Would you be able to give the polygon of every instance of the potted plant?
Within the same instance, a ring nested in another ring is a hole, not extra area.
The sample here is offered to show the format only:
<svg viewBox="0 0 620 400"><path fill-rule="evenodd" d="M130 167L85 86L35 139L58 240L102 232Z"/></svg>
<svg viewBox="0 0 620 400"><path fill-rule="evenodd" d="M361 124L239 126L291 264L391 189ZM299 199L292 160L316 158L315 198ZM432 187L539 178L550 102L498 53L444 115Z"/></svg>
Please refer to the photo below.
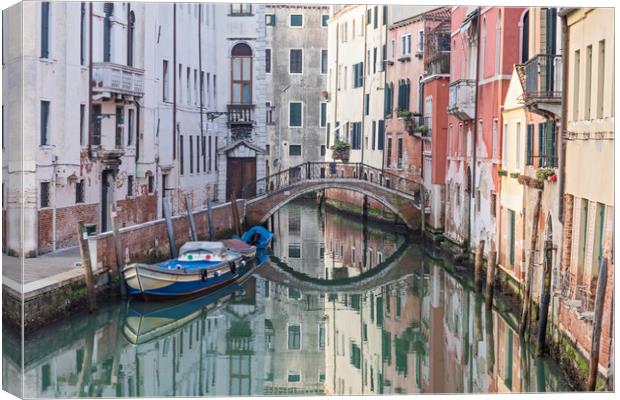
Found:
<svg viewBox="0 0 620 400"><path fill-rule="evenodd" d="M510 177L516 179L520 176L519 172L512 172L514 173L510 173Z"/></svg>
<svg viewBox="0 0 620 400"><path fill-rule="evenodd" d="M395 111L396 114L399 118L403 118L408 119L412 117L413 115L414 114L410 111L398 108L396 108Z"/></svg>
<svg viewBox="0 0 620 400"><path fill-rule="evenodd" d="M498 176L507 176L508 174L507 170L503 169L499 168L501 169L498 169L497 174L498 172Z"/></svg>
<svg viewBox="0 0 620 400"><path fill-rule="evenodd" d="M536 170L536 178L541 181L545 181L546 180L552 182L556 182L557 180L557 176L554 169L549 167L544 167Z"/></svg>
<svg viewBox="0 0 620 400"><path fill-rule="evenodd" d="M337 160L341 160L344 162L348 162L350 154L350 150L351 146L349 143L336 139L335 144L330 148L332 151L332 159Z"/></svg>
<svg viewBox="0 0 620 400"><path fill-rule="evenodd" d="M422 124L416 127L416 132L424 133L428 131L428 127L426 125Z"/></svg>

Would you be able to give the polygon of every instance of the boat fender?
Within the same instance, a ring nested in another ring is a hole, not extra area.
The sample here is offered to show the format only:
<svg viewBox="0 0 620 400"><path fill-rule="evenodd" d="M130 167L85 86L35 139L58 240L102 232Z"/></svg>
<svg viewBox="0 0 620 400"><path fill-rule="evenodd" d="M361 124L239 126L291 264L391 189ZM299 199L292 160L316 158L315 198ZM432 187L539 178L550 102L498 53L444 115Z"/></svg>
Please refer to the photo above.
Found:
<svg viewBox="0 0 620 400"><path fill-rule="evenodd" d="M201 280L202 282L203 280L203 282L207 280L207 270L205 269L201 269L201 274L200 272Z"/></svg>
<svg viewBox="0 0 620 400"><path fill-rule="evenodd" d="M230 270L234 275L236 272L236 266L234 261L230 261L229 264Z"/></svg>
<svg viewBox="0 0 620 400"><path fill-rule="evenodd" d="M244 260L243 259L240 263L240 267L242 267L242 268L246 266L246 261Z"/></svg>
<svg viewBox="0 0 620 400"><path fill-rule="evenodd" d="M179 264L177 264L176 267L177 270L181 270L182 268L183 267Z"/></svg>

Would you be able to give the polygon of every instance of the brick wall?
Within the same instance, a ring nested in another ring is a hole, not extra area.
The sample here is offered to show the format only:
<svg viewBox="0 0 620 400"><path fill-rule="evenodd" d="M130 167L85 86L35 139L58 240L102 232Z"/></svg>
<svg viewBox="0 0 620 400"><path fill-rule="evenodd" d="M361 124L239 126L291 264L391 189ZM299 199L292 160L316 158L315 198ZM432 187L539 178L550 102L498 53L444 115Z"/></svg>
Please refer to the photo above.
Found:
<svg viewBox="0 0 620 400"><path fill-rule="evenodd" d="M38 250L39 254L48 252L52 251L53 247L52 240L53 242L52 227L52 209L44 209L38 211Z"/></svg>
<svg viewBox="0 0 620 400"><path fill-rule="evenodd" d="M147 261L155 249L166 255L169 248L165 219L159 219L154 221L122 228L119 230L121 237L122 251L125 262ZM97 243L97 252L98 268L116 268L116 257L113 237L110 231L98 235L95 239ZM229 202L213 208L213 222L216 238L228 237L232 234L233 220ZM173 228L177 249L191 238L189 224L185 214L173 217ZM198 237L203 240L208 237L208 214L206 209L194 212L194 216ZM240 216L243 220L245 207L243 199L237 201Z"/></svg>
<svg viewBox="0 0 620 400"><path fill-rule="evenodd" d="M564 194L564 219L563 232L562 255L562 261L561 265L563 270L569 270L571 261L572 238L573 230L573 218L574 196L569 194Z"/></svg>
<svg viewBox="0 0 620 400"><path fill-rule="evenodd" d="M117 201L118 214L121 222L121 226L128 226L142 223L153 220L157 218L157 198L155 194L146 194L139 196Z"/></svg>

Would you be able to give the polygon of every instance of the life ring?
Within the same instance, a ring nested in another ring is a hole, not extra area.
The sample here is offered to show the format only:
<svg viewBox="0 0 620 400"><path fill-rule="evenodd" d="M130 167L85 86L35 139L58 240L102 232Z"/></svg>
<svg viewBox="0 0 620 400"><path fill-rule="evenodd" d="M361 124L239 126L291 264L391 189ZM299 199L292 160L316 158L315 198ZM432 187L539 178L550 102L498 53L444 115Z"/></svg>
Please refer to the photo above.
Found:
<svg viewBox="0 0 620 400"><path fill-rule="evenodd" d="M201 281L203 281L203 282L207 280L207 270L205 269L201 269L200 275L201 277Z"/></svg>

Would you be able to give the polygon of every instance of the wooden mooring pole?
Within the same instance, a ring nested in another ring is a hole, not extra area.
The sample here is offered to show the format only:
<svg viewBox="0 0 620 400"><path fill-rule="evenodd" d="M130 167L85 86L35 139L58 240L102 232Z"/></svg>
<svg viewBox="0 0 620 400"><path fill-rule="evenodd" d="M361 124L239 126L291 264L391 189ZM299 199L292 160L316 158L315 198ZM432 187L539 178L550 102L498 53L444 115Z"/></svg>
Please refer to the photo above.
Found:
<svg viewBox="0 0 620 400"><path fill-rule="evenodd" d="M490 250L488 255L487 264L486 289L486 300L485 305L488 311L492 308L494 292L494 287L496 271L496 250Z"/></svg>
<svg viewBox="0 0 620 400"><path fill-rule="evenodd" d="M93 312L97 310L95 289L94 284L94 279L90 259L90 253L86 237L86 229L83 221L78 221L78 238L81 256L88 296L89 312Z"/></svg>
<svg viewBox="0 0 620 400"><path fill-rule="evenodd" d="M170 250L171 258L177 258L177 251L172 221L171 218L171 206L169 196L165 196L163 200L163 208L169 242L169 246Z"/></svg>
<svg viewBox="0 0 620 400"><path fill-rule="evenodd" d="M607 258L604 258L599 273L597 284L594 314L594 321L592 341L589 367L588 390L593 392L596 388L596 380L598 373L598 368L602 322L605 293L607 284L608 268L608 262Z"/></svg>
<svg viewBox="0 0 620 400"><path fill-rule="evenodd" d="M541 204L542 192L541 190L537 190L537 198L532 221L530 248L530 253L526 268L524 297L523 302L521 320L519 328L519 335L523 335L525 332L528 325L528 321L530 317L530 306L531 298L530 300L532 282L533 268L536 251L536 246L538 235L538 222Z"/></svg>
<svg viewBox="0 0 620 400"><path fill-rule="evenodd" d="M110 205L110 209L111 223L114 241L115 249L117 270L117 274L119 281L119 287L121 298L125 299L127 295L123 272L124 266L124 260L122 254L122 249L121 240L118 227L116 202L112 202Z"/></svg>
<svg viewBox="0 0 620 400"><path fill-rule="evenodd" d="M484 250L485 241L481 239L475 251L474 269L475 289L477 293L481 292L482 286L482 266Z"/></svg>
<svg viewBox="0 0 620 400"><path fill-rule="evenodd" d="M208 219L207 224L208 222L209 240L213 241L215 237L213 222L213 214L211 202L208 192L207 195L207 213Z"/></svg>
<svg viewBox="0 0 620 400"><path fill-rule="evenodd" d="M193 241L197 241L198 240L195 222L193 217L189 195L189 194L186 193L184 197L187 216L188 222L190 226L191 236Z"/></svg>
<svg viewBox="0 0 620 400"><path fill-rule="evenodd" d="M543 268L543 292L540 305L539 327L538 328L537 338L536 355L541 356L545 351L546 333L550 300L551 282L552 260L553 242L550 240L545 240L545 250Z"/></svg>
<svg viewBox="0 0 620 400"><path fill-rule="evenodd" d="M234 222L233 227L237 236L241 236L240 218L236 200L236 197L232 192L230 196L231 206L232 215Z"/></svg>

